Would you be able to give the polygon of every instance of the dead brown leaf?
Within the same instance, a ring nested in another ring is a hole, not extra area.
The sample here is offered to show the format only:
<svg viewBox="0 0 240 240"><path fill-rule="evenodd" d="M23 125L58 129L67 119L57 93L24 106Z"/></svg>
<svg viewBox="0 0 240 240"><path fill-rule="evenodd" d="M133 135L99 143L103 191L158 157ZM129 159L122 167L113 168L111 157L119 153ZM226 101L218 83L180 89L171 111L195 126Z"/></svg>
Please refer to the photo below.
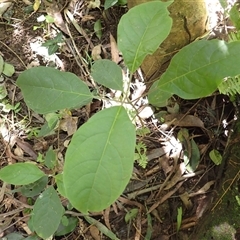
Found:
<svg viewBox="0 0 240 240"><path fill-rule="evenodd" d="M101 240L100 233L97 227L93 225L91 225L89 229L92 237L95 239L93 240Z"/></svg>
<svg viewBox="0 0 240 240"><path fill-rule="evenodd" d="M190 198L188 193L186 192L182 193L184 194L179 195L179 196L181 199L184 205L188 210L192 209L193 205L193 204Z"/></svg>
<svg viewBox="0 0 240 240"><path fill-rule="evenodd" d="M70 136L74 134L76 132L77 128L78 117L73 117L69 115L70 116L68 116L64 118L60 121L59 128L64 131L67 132L68 136Z"/></svg>
<svg viewBox="0 0 240 240"><path fill-rule="evenodd" d="M112 61L116 63L117 64L120 62L121 58L119 56L119 52L116 41L110 32L110 41L111 51Z"/></svg>
<svg viewBox="0 0 240 240"><path fill-rule="evenodd" d="M18 138L16 138L16 142L19 147L26 153L35 160L36 160L38 155L37 154L33 149L33 147L28 143Z"/></svg>
<svg viewBox="0 0 240 240"><path fill-rule="evenodd" d="M101 55L102 50L101 49L101 45L100 44L98 45L93 47L92 52L92 58L94 61L98 60L102 58Z"/></svg>
<svg viewBox="0 0 240 240"><path fill-rule="evenodd" d="M178 182L182 180L181 178L185 171L185 163L183 162L179 164L178 167L178 168L171 180L169 181L168 182L165 188L163 189L166 190L167 190L171 188Z"/></svg>
<svg viewBox="0 0 240 240"><path fill-rule="evenodd" d="M185 127L197 127L204 128L204 122L203 124L202 120L195 116L191 115L187 115L176 113L178 114L170 114L165 116L164 118L166 122L172 122L172 125L176 126ZM175 121L172 120L176 119L175 120Z"/></svg>
<svg viewBox="0 0 240 240"><path fill-rule="evenodd" d="M65 25L65 23L60 12L60 10L56 2L52 2L54 3L50 5L52 6L47 7L46 10L47 14L54 18L54 24L63 32L68 35L69 35L69 33Z"/></svg>

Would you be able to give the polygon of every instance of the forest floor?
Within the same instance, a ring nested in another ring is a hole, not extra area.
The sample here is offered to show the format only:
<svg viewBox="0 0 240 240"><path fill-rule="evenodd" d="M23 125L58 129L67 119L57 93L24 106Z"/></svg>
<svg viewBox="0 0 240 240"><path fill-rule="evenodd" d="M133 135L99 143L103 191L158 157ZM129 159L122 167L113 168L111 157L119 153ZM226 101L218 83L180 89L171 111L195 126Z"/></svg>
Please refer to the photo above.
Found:
<svg viewBox="0 0 240 240"><path fill-rule="evenodd" d="M138 143L144 143L141 149L142 157L148 160L145 168L135 163L133 177L121 197L108 209L100 213L93 213L93 217L111 230L120 240L131 239L156 239L160 240L177 239L187 239L193 230L199 218L207 211L211 201L210 194L215 189L215 185L220 177L218 173L219 166L214 163L208 154L215 149L222 155L226 146L230 129L234 120L235 109L228 97L216 93L212 96L194 101L179 100L172 108L157 110L154 117L151 112L143 112L141 116L147 133L138 136ZM21 93L15 82L20 73L31 67L40 66L49 66L73 73L87 83L91 82L90 77L90 71L93 61L101 58L112 59L117 55L121 61L115 42L117 37L117 25L121 16L127 11L126 7L115 6L105 12L102 6L95 8L89 6L89 2L78 0L65 4L66 1L59 1L58 4L43 1L35 13L28 1L21 1L11 2L6 10L0 12L0 54L6 62L14 66L15 72L12 77L0 76L1 98L0 119L1 123L0 132L2 136L0 140L1 158L0 167L17 162L28 161L38 162L51 146L56 150L59 161L63 161L67 143L77 128L87 121L89 117L104 107L103 101L94 101L89 107L73 110L70 118L63 119L57 130L47 137L38 137L38 133L45 121L43 116L29 110L25 104ZM2 186L0 193L0 238L8 237L12 233L18 233L25 237L32 235L28 223L29 215L24 211L36 197L31 200L20 192L14 192L14 186ZM79 217L77 227L70 234L53 239L85 239L90 240L109 239L101 233L98 228ZM226 26L222 10L219 8L211 11L217 22L218 28ZM139 76L135 75L133 81L138 92L131 93L136 95L143 90L141 82L135 81ZM78 26L81 26L81 31L75 27L64 9L68 10L74 17ZM46 22L45 15L52 15L55 19L55 24ZM63 35L63 39L52 41L60 31ZM176 229L180 219L183 219L178 233ZM191 159L191 170L185 162ZM131 221L124 221L127 213ZM150 231L152 238L144 238ZM49 48L41 46L47 41ZM96 23L99 19L101 23L100 28ZM49 55L48 50L57 52ZM151 214L146 213L150 208Z"/></svg>

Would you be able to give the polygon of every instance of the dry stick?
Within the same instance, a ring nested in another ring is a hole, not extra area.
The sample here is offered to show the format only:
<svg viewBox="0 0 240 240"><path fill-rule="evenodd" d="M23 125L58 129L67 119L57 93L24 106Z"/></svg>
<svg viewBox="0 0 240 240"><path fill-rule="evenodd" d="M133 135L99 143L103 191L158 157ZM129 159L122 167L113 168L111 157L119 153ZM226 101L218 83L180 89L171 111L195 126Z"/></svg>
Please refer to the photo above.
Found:
<svg viewBox="0 0 240 240"><path fill-rule="evenodd" d="M66 8L65 10L64 8L64 14L66 18L66 14L74 26L77 31L85 38L91 48L95 47L94 46L93 44L87 35L83 28L80 27L77 22L74 18L70 11Z"/></svg>
<svg viewBox="0 0 240 240"><path fill-rule="evenodd" d="M161 184L151 187L140 190L135 191L129 194L127 194L128 199L132 199L139 195L143 195L141 194L147 193L158 189L163 186L161 185L163 184ZM184 175L180 178L179 177L179 182L186 179L187 178L195 177L196 176L203 173L204 171L205 170L201 170L194 173L191 173Z"/></svg>
<svg viewBox="0 0 240 240"><path fill-rule="evenodd" d="M81 63L80 63L78 59L81 59L81 55L78 50L74 40L72 36L70 31L69 30L68 26L66 24L66 27L69 33L70 38L74 47L74 50L68 42L67 40L66 42L74 57L78 65L84 74L87 75L87 74L83 68ZM77 57L76 55L77 52ZM76 54L75 52L76 50Z"/></svg>
<svg viewBox="0 0 240 240"><path fill-rule="evenodd" d="M184 182L184 181L180 182L179 182L173 190L169 192L160 199L159 201L152 205L152 206L147 213L150 213L151 212L158 207L158 206L169 198L181 187Z"/></svg>
<svg viewBox="0 0 240 240"><path fill-rule="evenodd" d="M24 208L23 206L20 207L14 210L10 211L9 212L0 214L0 219L5 218L5 217L13 215L22 211Z"/></svg>
<svg viewBox="0 0 240 240"><path fill-rule="evenodd" d="M3 45L16 56L25 68L27 69L27 67L17 53L12 50L11 48L1 41L0 42L2 45Z"/></svg>
<svg viewBox="0 0 240 240"><path fill-rule="evenodd" d="M3 232L7 230L9 228L13 226L18 222L27 217L31 216L31 214L27 214L29 215L26 215L20 218L10 225L9 225L6 227L0 230L2 230L2 232Z"/></svg>
<svg viewBox="0 0 240 240"><path fill-rule="evenodd" d="M227 188L222 195L215 205L213 207L211 210L212 212L220 202L225 195L228 191L232 185L234 183L240 172L240 170L239 170L235 177L233 179L229 186Z"/></svg>

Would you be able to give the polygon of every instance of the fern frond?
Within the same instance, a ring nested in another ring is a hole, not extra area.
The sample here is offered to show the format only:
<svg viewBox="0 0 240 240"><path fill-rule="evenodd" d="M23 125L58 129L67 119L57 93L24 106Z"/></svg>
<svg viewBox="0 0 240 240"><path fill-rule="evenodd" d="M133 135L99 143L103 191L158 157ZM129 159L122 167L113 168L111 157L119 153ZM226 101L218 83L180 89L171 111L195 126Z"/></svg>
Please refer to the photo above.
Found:
<svg viewBox="0 0 240 240"><path fill-rule="evenodd" d="M228 77L222 81L222 82L218 87L220 93L225 94L231 96L233 96L237 94L240 94L240 75L238 75L234 77Z"/></svg>

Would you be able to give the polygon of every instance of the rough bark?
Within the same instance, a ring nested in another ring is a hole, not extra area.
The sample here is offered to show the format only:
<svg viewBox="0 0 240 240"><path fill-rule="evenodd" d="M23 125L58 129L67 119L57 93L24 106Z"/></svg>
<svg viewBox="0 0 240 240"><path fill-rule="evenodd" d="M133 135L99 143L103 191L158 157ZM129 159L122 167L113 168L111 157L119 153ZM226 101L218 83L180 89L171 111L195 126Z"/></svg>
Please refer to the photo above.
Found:
<svg viewBox="0 0 240 240"><path fill-rule="evenodd" d="M152 55L147 56L143 63L141 67L145 75L145 78L148 82L159 77L162 71L163 65L171 59L174 54L184 46L188 44L194 40L198 37L202 36L206 30L207 26L207 13L205 1L203 0L188 1L184 0L175 0L173 4L171 4L169 8L170 14L173 20L173 25L170 34L167 38L161 45L156 52ZM128 7L130 8L144 2L149 2L149 0L128 0Z"/></svg>

